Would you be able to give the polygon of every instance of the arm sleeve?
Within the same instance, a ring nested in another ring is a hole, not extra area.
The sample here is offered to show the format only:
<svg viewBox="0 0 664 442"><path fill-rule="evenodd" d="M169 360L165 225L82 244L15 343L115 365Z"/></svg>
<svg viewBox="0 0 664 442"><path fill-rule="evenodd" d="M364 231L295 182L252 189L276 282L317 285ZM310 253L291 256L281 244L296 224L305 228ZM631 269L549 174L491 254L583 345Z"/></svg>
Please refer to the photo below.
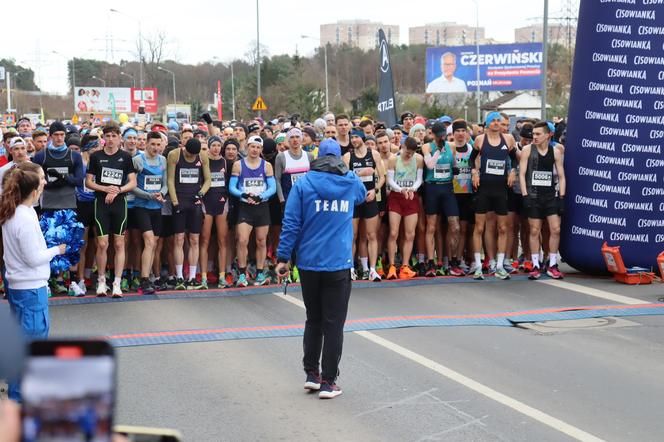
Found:
<svg viewBox="0 0 664 442"><path fill-rule="evenodd" d="M20 241L18 241L19 246L22 256L30 267L36 267L50 262L52 258L59 254L59 247L55 246L50 248L40 249L39 244L39 238L36 236L42 233L36 229L30 224L26 224L26 228L21 229Z"/></svg>
<svg viewBox="0 0 664 442"><path fill-rule="evenodd" d="M234 196L238 198L242 198L242 193L238 187L239 180L239 176L232 175L229 182L229 192Z"/></svg>
<svg viewBox="0 0 664 442"><path fill-rule="evenodd" d="M73 152L72 156L72 160L74 169L74 175L67 175L67 181L70 186L74 187L78 187L82 186L85 178L84 168L81 155L77 152Z"/></svg>
<svg viewBox="0 0 664 442"><path fill-rule="evenodd" d="M143 199L151 200L153 195L137 186L130 191L137 197ZM143 169L143 161L141 156L137 154L132 160L134 168L138 175Z"/></svg>
<svg viewBox="0 0 664 442"><path fill-rule="evenodd" d="M162 187L160 191L165 198L168 193L168 184L167 167L166 160L164 156L160 157L160 161L163 161L164 167L162 173Z"/></svg>
<svg viewBox="0 0 664 442"><path fill-rule="evenodd" d="M297 185L302 181L298 180L291 190L286 204L283 218L279 244L277 252L277 257L282 260L289 260L292 254L293 249L299 237L302 226L303 219L302 210L302 198L301 185Z"/></svg>
<svg viewBox="0 0 664 442"><path fill-rule="evenodd" d="M473 147L473 151L472 151L469 159L469 163L471 167L471 170L476 170L477 168L476 164L476 160L480 153L480 151L474 148Z"/></svg>
<svg viewBox="0 0 664 442"><path fill-rule="evenodd" d="M279 153L276 158L275 161L274 173L274 177L276 181L276 192L280 202L284 202L285 199L281 185L281 179L283 171L285 164L285 158L283 154Z"/></svg>
<svg viewBox="0 0 664 442"><path fill-rule="evenodd" d="M393 170L388 170L387 175L388 179L388 183L392 190L396 192L401 192L402 190L401 186L398 185L394 179L395 171Z"/></svg>
<svg viewBox="0 0 664 442"><path fill-rule="evenodd" d="M418 168L416 174L416 180L413 185L413 190L415 191L422 185L423 181L423 170L422 168Z"/></svg>
<svg viewBox="0 0 664 442"><path fill-rule="evenodd" d="M440 150L437 150L433 156L429 153L428 152L425 156L424 154L424 160L425 164L428 169L434 169L437 162L440 156Z"/></svg>
<svg viewBox="0 0 664 442"><path fill-rule="evenodd" d="M266 178L268 188L260 195L262 201L268 201L276 192L277 187L276 185L276 181L273 175Z"/></svg>

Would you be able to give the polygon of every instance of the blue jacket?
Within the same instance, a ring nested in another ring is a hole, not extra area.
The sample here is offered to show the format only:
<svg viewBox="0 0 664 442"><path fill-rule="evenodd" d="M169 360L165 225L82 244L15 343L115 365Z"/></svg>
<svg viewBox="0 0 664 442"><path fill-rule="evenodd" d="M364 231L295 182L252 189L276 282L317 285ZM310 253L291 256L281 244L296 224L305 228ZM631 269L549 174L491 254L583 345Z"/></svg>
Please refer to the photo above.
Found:
<svg viewBox="0 0 664 442"><path fill-rule="evenodd" d="M354 206L361 204L366 200L366 187L355 174L349 171L345 165L339 158L328 156L314 161L309 172L294 184L286 203L277 255L280 260L289 260L294 249L296 253L296 264L299 269L315 271L335 271L352 268L353 263L352 255L353 227L352 221Z"/></svg>

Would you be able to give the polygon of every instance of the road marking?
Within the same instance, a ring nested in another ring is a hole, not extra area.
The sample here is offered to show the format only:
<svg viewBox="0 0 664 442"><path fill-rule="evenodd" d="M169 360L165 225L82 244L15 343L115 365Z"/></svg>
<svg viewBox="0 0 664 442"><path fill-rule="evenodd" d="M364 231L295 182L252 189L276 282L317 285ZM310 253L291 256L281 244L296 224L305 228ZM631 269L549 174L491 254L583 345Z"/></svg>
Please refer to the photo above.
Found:
<svg viewBox="0 0 664 442"><path fill-rule="evenodd" d="M563 289L577 292L591 296L600 298L623 304L633 305L638 304L650 304L650 302L613 293L564 281L556 280L539 280L537 282Z"/></svg>
<svg viewBox="0 0 664 442"><path fill-rule="evenodd" d="M602 441L603 439L597 437L541 411L497 391L436 362L371 332L357 331L353 333L394 352L435 372L472 390L552 428L580 441Z"/></svg>
<svg viewBox="0 0 664 442"><path fill-rule="evenodd" d="M396 353L476 392L535 420L553 429L561 432L577 440L587 442L599 442L604 440L595 436L515 399L510 397L434 361L373 333L365 331L355 331L354 333L370 341ZM305 309L304 302L290 295L285 295L280 292L273 292L274 295L301 308Z"/></svg>

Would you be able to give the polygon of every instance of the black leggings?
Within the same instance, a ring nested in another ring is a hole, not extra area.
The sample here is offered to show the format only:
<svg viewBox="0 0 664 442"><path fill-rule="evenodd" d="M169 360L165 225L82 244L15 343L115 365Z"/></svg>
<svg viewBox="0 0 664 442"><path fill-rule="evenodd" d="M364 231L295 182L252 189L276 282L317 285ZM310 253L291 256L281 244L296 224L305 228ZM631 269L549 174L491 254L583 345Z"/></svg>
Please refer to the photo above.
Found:
<svg viewBox="0 0 664 442"><path fill-rule="evenodd" d="M301 279L302 293L307 317L304 333L304 354L303 363L305 372L313 371L317 373L322 349L322 379L332 385L338 376L338 367L342 352L343 342L343 330L347 314L351 288L350 269L330 272L323 272L300 270L299 274Z"/></svg>

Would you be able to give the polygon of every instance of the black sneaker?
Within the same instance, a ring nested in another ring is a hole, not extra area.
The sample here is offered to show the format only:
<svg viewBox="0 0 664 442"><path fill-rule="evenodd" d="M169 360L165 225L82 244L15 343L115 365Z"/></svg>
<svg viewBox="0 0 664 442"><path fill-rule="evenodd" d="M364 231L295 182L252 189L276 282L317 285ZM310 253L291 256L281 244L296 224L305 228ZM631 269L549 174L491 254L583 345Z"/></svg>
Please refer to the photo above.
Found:
<svg viewBox="0 0 664 442"><path fill-rule="evenodd" d="M321 378L319 374L314 372L307 372L306 380L304 385L304 389L311 391L319 391L321 387Z"/></svg>
<svg viewBox="0 0 664 442"><path fill-rule="evenodd" d="M186 290L186 283L183 278L179 278L176 280L175 289L176 290Z"/></svg>
<svg viewBox="0 0 664 442"><path fill-rule="evenodd" d="M138 293L142 295L150 294L154 294L156 290L155 288L149 280L149 279L146 278L141 280L138 290Z"/></svg>
<svg viewBox="0 0 664 442"><path fill-rule="evenodd" d="M342 390L334 383L329 383L324 380L321 384L319 392L319 399L331 399L336 397L342 394Z"/></svg>
<svg viewBox="0 0 664 442"><path fill-rule="evenodd" d="M426 264L422 262L418 262L416 266L416 271L419 277L422 277L426 275Z"/></svg>
<svg viewBox="0 0 664 442"><path fill-rule="evenodd" d="M436 267L433 261L431 259L427 265L427 266L425 274L426 277L435 277L436 275Z"/></svg>

